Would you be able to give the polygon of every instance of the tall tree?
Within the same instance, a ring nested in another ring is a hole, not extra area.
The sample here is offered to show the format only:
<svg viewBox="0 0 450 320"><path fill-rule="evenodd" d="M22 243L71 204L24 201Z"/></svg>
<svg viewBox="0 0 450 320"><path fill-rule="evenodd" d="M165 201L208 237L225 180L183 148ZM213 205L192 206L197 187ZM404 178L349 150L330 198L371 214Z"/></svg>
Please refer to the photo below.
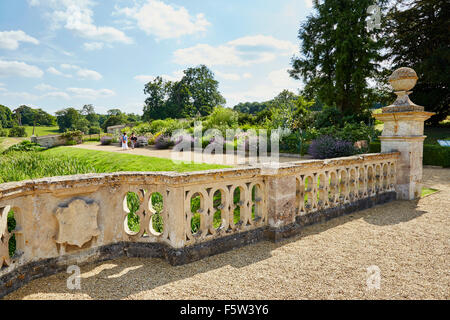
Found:
<svg viewBox="0 0 450 320"><path fill-rule="evenodd" d="M218 90L219 83L214 78L214 73L204 65L199 65L201 66L186 69L184 72L184 76L181 81L181 83L185 84L189 91L193 109L190 113L191 117L199 113L203 116L210 114L213 110L215 106L222 105L227 101L225 99Z"/></svg>
<svg viewBox="0 0 450 320"><path fill-rule="evenodd" d="M214 74L206 66L202 65L194 68L185 69L183 78L179 81L172 82L163 80L161 77L157 77L152 81L146 84L144 89L144 93L150 95L145 101L143 120L148 120L152 119L177 118L190 117L195 116L199 114L203 116L211 113L215 106L225 103L225 100L218 90L218 83L214 78Z"/></svg>
<svg viewBox="0 0 450 320"><path fill-rule="evenodd" d="M9 128L12 127L14 122L13 117L12 111L7 107L2 105L0 105L0 129L1 127L5 128Z"/></svg>
<svg viewBox="0 0 450 320"><path fill-rule="evenodd" d="M388 13L386 29L388 56L393 62L393 68L405 66L413 68L417 72L419 80L413 91L411 98L415 103L424 106L427 110L436 112L436 115L430 118L429 122L435 124L444 119L450 114L450 21L449 17L450 9L450 2L446 0L397 0Z"/></svg>
<svg viewBox="0 0 450 320"><path fill-rule="evenodd" d="M368 11L369 6L376 4L382 7L384 0L327 0L323 1L314 1L314 13L308 17L306 22L301 25L298 36L301 42L301 56L292 58L292 68L289 72L294 79L303 79L306 85L304 91L309 98L318 98L326 104L335 106L346 113L354 113L362 110L367 102L368 89L367 80L374 77L378 70L378 64L382 59L380 53L383 43L380 38L380 29L375 29L369 32L367 29Z"/></svg>
<svg viewBox="0 0 450 320"><path fill-rule="evenodd" d="M146 98L143 113L143 120L148 121L151 119L163 119L169 117L171 117L170 112L166 106L166 102L168 98L168 93L172 85L171 81L166 81L162 79L162 77L158 76L152 81L146 84L144 88L144 93L150 95Z"/></svg>
<svg viewBox="0 0 450 320"><path fill-rule="evenodd" d="M87 104L89 105L84 105L80 113L84 116L91 126L99 127L99 117L95 112L94 106L91 104Z"/></svg>
<svg viewBox="0 0 450 320"><path fill-rule="evenodd" d="M67 108L56 112L57 121L59 128L60 131L63 132L74 129L75 125L79 122L82 117L82 116L79 112L79 111L74 108Z"/></svg>

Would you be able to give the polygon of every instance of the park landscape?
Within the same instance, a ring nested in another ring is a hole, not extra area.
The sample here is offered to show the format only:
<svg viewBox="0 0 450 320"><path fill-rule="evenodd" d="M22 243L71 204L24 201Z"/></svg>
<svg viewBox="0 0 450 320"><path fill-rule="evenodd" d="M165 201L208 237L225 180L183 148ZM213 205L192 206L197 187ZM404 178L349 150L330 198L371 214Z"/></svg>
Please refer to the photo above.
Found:
<svg viewBox="0 0 450 320"><path fill-rule="evenodd" d="M49 188L54 178L58 189L66 182L81 190L82 179L92 179L92 185L102 185L93 191L77 192L83 197L106 200L103 188L112 187L114 178L126 197L110 201L116 204L122 201L125 212L124 237L125 241L160 243L169 244L177 249L223 237L221 229L227 225L232 236L270 226L271 203L277 208L281 196L272 201L265 192L272 182L270 175L264 175L259 163L226 163L222 161L194 161L195 151L204 152L213 146L216 153L243 150L244 157L249 155L251 146L261 147L262 133L278 134L278 150L268 148L269 154L279 152L280 170L295 172L294 185L273 178L273 184L293 189L297 207L295 215L304 215L372 197L377 205L305 227L292 237L271 242L265 238L252 244L190 260L186 264L137 255L81 265L82 290L69 290L66 286L67 273L62 272L32 281L7 295L5 299L249 299L446 299L450 297L448 267L450 148L441 141L450 141L448 42L443 15L449 4L436 0L404 1L405 10L384 1L376 1L383 15L382 27L367 31L369 1L347 2L342 9L338 1L328 0L313 4L312 12L297 29L300 49L294 56L286 58L288 76L299 83L297 89L281 88L271 99L258 101L238 101L230 107L220 91L220 81L211 67L200 59L184 69L176 80L162 74L151 78L142 88L145 95L141 112L113 106L102 113L89 101L78 106L70 104L51 112L45 107L0 105L0 181L7 195L10 187L26 189L29 184L36 190ZM409 145L418 155L422 180L418 182L419 194L402 199L392 178L402 170L396 148L385 151L387 144L383 138L392 128L378 117L394 107L409 108L405 112L429 112L422 134L419 126L412 128L425 137L422 145ZM175 243L179 229L168 213L179 209L171 200L181 184L189 197L181 201L190 215L186 220L182 247ZM22 260L14 232L19 220L13 206L7 213L8 253L4 268ZM401 91L410 101L400 106L395 81L412 79L392 77L402 66L415 77L412 87ZM366 268L374 264L382 270L382 290L366 290ZM181 140L188 142L193 161L174 162L170 155ZM94 242L84 242L75 249L62 242L43 255L51 257L87 249ZM122 151L120 140L124 133L137 135L137 147ZM44 148L40 139L60 135L62 144ZM397 201L378 200L378 191L386 197L397 192ZM424 41L419 48L411 42L413 32ZM319 162L326 171L300 168ZM217 176L230 183L229 193L224 192ZM421 26L411 30L410 25L419 15L423 20ZM371 180L376 186L372 195L357 191L371 186ZM343 174L337 158L347 159ZM353 7L361 16L351 15ZM436 15L426 17L431 8ZM94 210L90 201L83 204ZM324 25L330 33L320 32ZM421 50L429 44L430 50Z"/></svg>

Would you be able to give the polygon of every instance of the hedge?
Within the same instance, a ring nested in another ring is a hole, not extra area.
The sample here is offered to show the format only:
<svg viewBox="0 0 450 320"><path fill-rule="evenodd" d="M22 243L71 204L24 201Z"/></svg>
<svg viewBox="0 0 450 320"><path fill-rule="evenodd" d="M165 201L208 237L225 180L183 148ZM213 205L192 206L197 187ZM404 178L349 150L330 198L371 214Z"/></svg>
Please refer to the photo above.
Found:
<svg viewBox="0 0 450 320"><path fill-rule="evenodd" d="M428 165L441 166L445 168L450 168L450 147L445 147L437 145L431 145L425 144L423 148L423 165ZM372 142L369 146L369 153L377 153L381 152L381 147L380 142Z"/></svg>

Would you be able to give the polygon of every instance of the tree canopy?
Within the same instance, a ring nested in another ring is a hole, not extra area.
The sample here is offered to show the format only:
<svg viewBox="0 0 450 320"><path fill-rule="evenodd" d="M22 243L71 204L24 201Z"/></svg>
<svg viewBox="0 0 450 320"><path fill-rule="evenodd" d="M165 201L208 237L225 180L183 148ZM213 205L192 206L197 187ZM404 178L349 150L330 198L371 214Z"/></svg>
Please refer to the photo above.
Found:
<svg viewBox="0 0 450 320"><path fill-rule="evenodd" d="M327 105L334 105L339 109L347 113L359 112L369 102L366 98L369 93L367 79L375 77L378 71L378 64L382 59L380 52L384 42L379 37L380 29L375 29L369 32L366 28L368 15L367 10L370 5L377 4L381 6L384 1L362 0L329 0L325 1L314 1L314 11L300 27L298 37L301 41L301 56L292 58L292 68L289 72L294 79L303 79L305 86L304 93L310 98L318 98Z"/></svg>
<svg viewBox="0 0 450 320"><path fill-rule="evenodd" d="M147 121L153 119L178 118L198 116L197 115L205 116L211 113L216 106L224 104L225 100L218 90L218 82L214 78L214 74L204 65L199 65L201 66L185 69L183 78L179 81L166 81L159 76L145 85L144 93L150 96L145 101L143 120Z"/></svg>
<svg viewBox="0 0 450 320"><path fill-rule="evenodd" d="M14 122L14 120L12 112L9 108L3 105L0 105L0 128L9 128L13 126Z"/></svg>
<svg viewBox="0 0 450 320"><path fill-rule="evenodd" d="M410 99L415 103L423 106L429 111L438 113L431 118L429 122L436 123L446 118L450 113L450 21L449 17L450 9L450 2L446 0L398 0L389 11L386 21L385 36L387 40L388 58L394 62L391 70L387 71L386 76L390 74L393 69L404 66L413 68L417 72L419 79Z"/></svg>
<svg viewBox="0 0 450 320"><path fill-rule="evenodd" d="M14 110L14 112L18 118L18 125L27 125L31 126L35 125L40 126L51 126L56 124L56 118L48 113L39 108L37 109L32 108L25 105L23 105L18 108Z"/></svg>

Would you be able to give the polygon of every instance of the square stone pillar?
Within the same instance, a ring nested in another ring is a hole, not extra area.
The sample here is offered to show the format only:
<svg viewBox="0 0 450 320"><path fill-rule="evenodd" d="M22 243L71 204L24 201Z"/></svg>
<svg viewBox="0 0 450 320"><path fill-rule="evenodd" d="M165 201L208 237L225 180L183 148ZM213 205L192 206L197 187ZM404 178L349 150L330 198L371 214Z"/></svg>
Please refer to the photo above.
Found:
<svg viewBox="0 0 450 320"><path fill-rule="evenodd" d="M281 240L299 233L299 229L295 228L296 204L296 180L295 176L284 176L272 175L267 177L267 206L269 230L268 231L268 237L274 241Z"/></svg>
<svg viewBox="0 0 450 320"><path fill-rule="evenodd" d="M410 91L415 85L418 78L416 73L412 68L403 67L394 71L388 80L394 89L397 96L396 100L392 105L382 108L382 113L374 115L376 119L384 122L384 128L381 136L379 137L381 141L381 152L386 152L399 151L401 154L397 169L397 177L396 190L398 199L411 200L420 198L422 186L423 147L424 135L424 122L434 114L434 113L424 111L424 107L414 104L409 98Z"/></svg>
<svg viewBox="0 0 450 320"><path fill-rule="evenodd" d="M416 111L410 112L393 112L374 115L377 119L384 122L383 134L379 137L381 141L381 152L386 152L399 151L401 154L397 169L397 179L396 190L398 199L411 200L420 198L422 185L423 142L425 138L423 134L424 130L424 121L430 117L433 113Z"/></svg>

